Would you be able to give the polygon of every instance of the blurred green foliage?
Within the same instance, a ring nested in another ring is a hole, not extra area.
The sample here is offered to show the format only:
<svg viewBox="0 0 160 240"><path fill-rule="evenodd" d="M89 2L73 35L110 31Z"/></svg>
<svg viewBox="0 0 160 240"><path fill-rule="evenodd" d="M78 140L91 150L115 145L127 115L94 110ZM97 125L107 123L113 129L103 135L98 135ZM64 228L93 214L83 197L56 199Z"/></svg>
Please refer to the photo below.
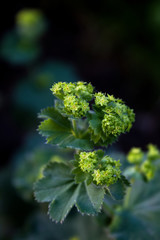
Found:
<svg viewBox="0 0 160 240"><path fill-rule="evenodd" d="M2 40L1 45L1 50L0 48L1 55L5 60L14 65L22 65L29 64L33 62L39 57L41 52L41 48L38 43L33 42L29 41L25 38L21 38L15 31L11 31L7 33L6 34Z"/></svg>
<svg viewBox="0 0 160 240"><path fill-rule="evenodd" d="M128 191L125 198L123 205L116 209L114 218L110 228L112 232L114 232L113 236L118 240L130 240L137 239L141 240L145 239L146 240L151 239L158 240L160 235L159 225L160 217L160 194L159 175L159 171L153 181L146 183L141 180L136 180L132 187Z"/></svg>
<svg viewBox="0 0 160 240"><path fill-rule="evenodd" d="M13 103L15 104L16 108L21 108L23 112L24 111L34 114L37 114L40 110L42 108L53 105L54 99L51 93L48 93L48 89L52 86L53 82L64 81L64 78L67 82L71 81L74 82L79 80L79 78L76 73L75 69L70 65L62 62L54 61L50 60L38 65L38 66L32 68L32 69L29 73L27 78L25 79L20 80L18 84L15 87L13 91Z"/></svg>
<svg viewBox="0 0 160 240"><path fill-rule="evenodd" d="M47 26L46 20L45 19L41 11L40 10L32 9L24 9L17 13L15 22L16 24L15 29L12 30L5 34L2 40L1 47L1 54L3 58L12 64L16 64L21 65L30 64L34 61L39 57L41 52L41 48L39 44L39 40L41 36L45 33Z"/></svg>
<svg viewBox="0 0 160 240"><path fill-rule="evenodd" d="M58 156L63 157L61 152L57 152L57 149L42 146L42 140L36 136L31 136L28 139L15 155L9 167L0 171L0 239L5 240L39 240L44 239L48 240L52 239L59 240L96 240L111 239L115 238L119 240L146 240L148 239L159 240L160 204L159 174L148 183L143 182L140 176L130 167L125 158L124 154L115 151L114 148L111 154L115 158L120 158L125 163L124 172L127 176L131 176L136 179L131 188L128 189L124 202L118 201L114 201L106 195L106 202L109 208L104 205L102 213L97 218L85 217L76 214L73 209L67 221L62 225L52 223L46 215L46 207L42 208L34 202L32 192L32 183L38 178L44 163L46 163L52 157ZM84 55L87 60L83 62L86 64L89 58L105 61L113 60L120 63L120 71L126 78L125 82L126 86L131 86L129 94L136 97L140 88L141 92L139 93L140 97L144 88L148 82L152 92L146 92L152 108L154 101L158 101L160 87L160 83L159 79L160 75L160 62L159 58L160 48L160 2L156 0L143 3L130 4L124 1L106 1L101 9L101 4L89 4L84 1L68 2L69 6L75 7L75 11L78 12L78 20L83 27L83 31L78 43L78 48ZM52 105L52 97L48 95L48 90L53 82L64 81L75 81L80 80L73 68L61 62L49 61L42 63L37 62L43 51L40 41L47 29L48 25L46 20L41 12L36 10L30 10L27 14L26 9L20 12L17 16L14 29L5 34L1 42L1 56L9 63L16 65L26 66L28 71L27 76L20 80L13 92L13 105L16 110L17 122L24 124L22 129L32 130L36 125L36 119L33 124L33 114L36 117L37 112L42 108L48 105ZM113 238L108 234L109 230L106 226L108 226L113 234ZM143 98L141 103L143 106L147 99ZM64 153L65 156L71 153ZM129 175L126 171L130 171Z"/></svg>
<svg viewBox="0 0 160 240"><path fill-rule="evenodd" d="M16 18L16 24L18 32L18 34L24 38L26 38L29 40L35 41L37 39L45 32L46 28L46 21L44 18L43 14L40 10L34 9L24 9L17 13Z"/></svg>

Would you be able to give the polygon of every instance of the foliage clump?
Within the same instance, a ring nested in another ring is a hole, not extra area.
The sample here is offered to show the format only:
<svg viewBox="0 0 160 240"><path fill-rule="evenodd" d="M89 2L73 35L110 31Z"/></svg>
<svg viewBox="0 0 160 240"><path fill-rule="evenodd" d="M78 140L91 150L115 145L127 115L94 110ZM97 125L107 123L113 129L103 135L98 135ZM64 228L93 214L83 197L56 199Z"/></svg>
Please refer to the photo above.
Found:
<svg viewBox="0 0 160 240"><path fill-rule="evenodd" d="M60 112L72 118L78 118L87 117L89 125L89 131L92 139L94 143L98 143L100 145L106 145L115 141L119 137L121 133L129 132L135 119L135 115L132 109L126 106L122 100L116 98L112 95L106 95L100 92L94 92L94 87L90 83L88 84L84 82L70 83L60 82L53 85L51 89L52 93L58 98L58 104Z"/></svg>
<svg viewBox="0 0 160 240"><path fill-rule="evenodd" d="M39 117L44 119L39 126L39 133L46 137L48 143L64 148L70 148L76 151L75 157L69 161L56 162L52 161L47 165L43 172L43 176L35 185L35 196L38 201L45 202L50 202L49 213L53 220L62 222L74 204L82 214L96 215L101 209L105 194L107 193L114 199L122 199L124 195L126 187L129 186L129 182L123 175L120 168L121 164L119 159L118 161L107 155L101 149L116 141L121 134L130 130L135 119L135 113L121 100L112 95L96 92L91 83L81 82L71 83L59 82L52 85L51 91L56 98L54 106L42 110Z"/></svg>

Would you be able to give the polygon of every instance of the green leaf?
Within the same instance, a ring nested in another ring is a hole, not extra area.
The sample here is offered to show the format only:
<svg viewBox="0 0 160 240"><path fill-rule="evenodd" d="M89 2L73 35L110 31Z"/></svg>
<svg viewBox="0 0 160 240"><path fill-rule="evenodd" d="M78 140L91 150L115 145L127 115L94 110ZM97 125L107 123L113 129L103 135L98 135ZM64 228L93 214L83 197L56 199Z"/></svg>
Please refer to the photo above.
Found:
<svg viewBox="0 0 160 240"><path fill-rule="evenodd" d="M90 174L87 178L86 183L88 185L89 185L93 182L93 178Z"/></svg>
<svg viewBox="0 0 160 240"><path fill-rule="evenodd" d="M61 143L61 147L66 147L74 149L88 151L93 149L93 143L88 139L84 139L76 138L75 136L71 135L66 139L66 140Z"/></svg>
<svg viewBox="0 0 160 240"><path fill-rule="evenodd" d="M126 195L124 199L124 203L122 208L116 211L116 214L111 226L111 230L116 238L118 240L138 239L143 240L151 240L149 239L157 240L159 239L160 233L159 223L160 221L160 186L159 182L160 178L159 172L155 179L147 183L141 180L136 180L132 187L133 188L128 188ZM132 230L134 225L134 231Z"/></svg>
<svg viewBox="0 0 160 240"><path fill-rule="evenodd" d="M93 131L95 135L97 135L101 134L102 130L102 125L101 120L98 115L97 116L94 112L94 114L88 114L88 116L87 116L89 120L89 125Z"/></svg>
<svg viewBox="0 0 160 240"><path fill-rule="evenodd" d="M34 186L35 192L35 197L37 201L42 202L49 202L51 201L68 189L73 185L72 176L71 176L69 167L61 163L50 163L45 169L43 173L45 177L36 182Z"/></svg>
<svg viewBox="0 0 160 240"><path fill-rule="evenodd" d="M82 183L81 188L79 194L79 198L78 196L76 206L77 208L82 214L95 215L97 212L90 200L90 198L89 198L85 184L86 183Z"/></svg>
<svg viewBox="0 0 160 240"><path fill-rule="evenodd" d="M121 179L126 186L129 187L131 186L131 184L128 180L124 175L121 175Z"/></svg>
<svg viewBox="0 0 160 240"><path fill-rule="evenodd" d="M97 150L97 152L96 152L100 160L102 159L104 155L104 151L102 150Z"/></svg>
<svg viewBox="0 0 160 240"><path fill-rule="evenodd" d="M128 178L131 179L132 178L136 180L142 180L143 178L141 173L137 171L136 167L134 166L130 166L132 167L128 167L124 170L123 174Z"/></svg>
<svg viewBox="0 0 160 240"><path fill-rule="evenodd" d="M122 180L120 178L115 184L111 185L107 188L108 192L109 195L115 200L122 200L124 198L126 187Z"/></svg>
<svg viewBox="0 0 160 240"><path fill-rule="evenodd" d="M105 191L104 189L93 184L89 184L91 185L86 185L86 188L89 198L97 212L99 212L101 209L104 197Z"/></svg>
<svg viewBox="0 0 160 240"><path fill-rule="evenodd" d="M81 183L81 182L85 181L86 177L86 175L82 172L78 172L80 173L76 174L75 179L76 184L77 183Z"/></svg>
<svg viewBox="0 0 160 240"><path fill-rule="evenodd" d="M14 171L13 180L14 187L18 190L19 194L26 200L31 200L33 197L33 183L41 177L43 168L49 161L53 155L54 153L54 149L51 149L46 146L45 147L40 146L31 151L22 151L15 156L16 163Z"/></svg>
<svg viewBox="0 0 160 240"><path fill-rule="evenodd" d="M86 139L81 139L74 135L73 134L72 129L64 127L60 124L58 122L52 121L54 120L50 118L45 120L40 124L39 128L39 133L43 136L47 138L47 143L54 144L52 145L57 145L60 147L65 148L69 148L83 150L87 151L93 149L93 144L89 139L85 138Z"/></svg>
<svg viewBox="0 0 160 240"><path fill-rule="evenodd" d="M36 182L34 186L35 194L36 199L40 202L50 202L49 211L50 217L55 221L60 221L62 222L69 212L71 208L75 205L77 206L78 210L82 213L93 215L98 213L100 209L103 199L103 195L101 190L96 188L94 189L91 187L88 188L84 182L77 184L74 181L74 176L72 174L68 165L61 162L57 163L58 162L52 162L48 164L43 173L44 177L37 182Z"/></svg>
<svg viewBox="0 0 160 240"><path fill-rule="evenodd" d="M57 144L59 143L69 136L70 136L71 132L71 130L69 129L65 129L67 128L63 127L55 122L51 119L46 119L48 120L45 120L41 123L39 127L39 131L41 135L47 137L47 139L48 143Z"/></svg>
<svg viewBox="0 0 160 240"><path fill-rule="evenodd" d="M50 118L51 119L56 123L59 125L60 125L65 128L71 128L71 122L67 119L69 118L67 118L62 115L53 107L48 107L48 108L41 110L41 111L38 115L39 118L43 118L46 119Z"/></svg>
<svg viewBox="0 0 160 240"><path fill-rule="evenodd" d="M68 213L76 202L79 192L80 185L74 185L66 191L61 194L61 195L51 202L50 206L49 207L49 211L50 217L54 220L58 222L60 221L62 223L65 218L66 217Z"/></svg>

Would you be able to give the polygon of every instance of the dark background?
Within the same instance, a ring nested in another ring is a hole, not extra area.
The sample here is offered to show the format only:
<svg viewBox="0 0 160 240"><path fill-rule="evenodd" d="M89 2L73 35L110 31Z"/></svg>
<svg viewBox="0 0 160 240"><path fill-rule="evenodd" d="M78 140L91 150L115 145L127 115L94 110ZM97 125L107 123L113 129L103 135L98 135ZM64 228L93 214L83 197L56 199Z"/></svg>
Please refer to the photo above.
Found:
<svg viewBox="0 0 160 240"><path fill-rule="evenodd" d="M24 8L34 8L42 10L49 24L47 32L41 40L41 44L43 47L43 53L40 57L40 62L50 58L72 64L76 69L78 74L83 81L91 82L99 91L106 92L115 96L123 99L129 106L135 110L136 116L136 121L130 133L126 134L119 139L119 145L122 150L126 152L133 146L138 146L144 149L147 144L151 142L160 147L160 127L159 123L160 119L160 46L160 1L112 1L88 1L84 0L70 1L54 0L52 1L47 0L43 1L10 1L5 1L1 7L1 12L0 37L3 38L4 34L15 26L15 16L18 11ZM22 66L13 66L2 58L0 59L1 78L0 105L1 114L0 133L0 143L2 151L0 164L4 166L9 162L12 156L22 144L27 130L20 126L13 113L12 92L15 86L26 73L26 68Z"/></svg>

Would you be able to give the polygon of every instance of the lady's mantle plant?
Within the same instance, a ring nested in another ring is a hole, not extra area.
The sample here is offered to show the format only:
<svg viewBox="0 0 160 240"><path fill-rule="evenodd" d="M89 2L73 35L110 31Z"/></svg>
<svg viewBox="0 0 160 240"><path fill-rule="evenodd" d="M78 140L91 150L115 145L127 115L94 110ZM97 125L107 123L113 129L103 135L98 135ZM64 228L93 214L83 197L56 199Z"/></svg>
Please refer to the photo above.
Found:
<svg viewBox="0 0 160 240"><path fill-rule="evenodd" d="M60 82L53 85L51 90L56 99L54 107L49 107L41 111L39 117L44 119L39 126L39 133L46 137L48 143L59 146L61 148L71 148L75 150L74 160L68 161L52 161L48 163L43 172L43 176L39 181L35 183L35 196L38 201L43 202L49 202L49 214L53 220L62 222L74 204L82 214L95 215L101 210L105 193L116 199L122 199L126 188L130 184L127 180L121 173L120 168L121 164L119 160L116 160L105 154L103 149L117 140L121 133L129 132L135 119L133 110L126 106L122 100L113 97L115 96L94 91L93 85L84 82L70 83Z"/></svg>
<svg viewBox="0 0 160 240"><path fill-rule="evenodd" d="M156 167L156 163L159 158L160 158L160 154L159 150L155 145L151 144L147 145L148 149L147 153L145 153L140 149L142 148L132 148L129 152L127 158L128 162L132 164L132 167L130 167L124 172L130 177L134 177L135 179L136 175L139 179L141 178L145 181L149 181L153 179L155 175L156 171L160 167Z"/></svg>

